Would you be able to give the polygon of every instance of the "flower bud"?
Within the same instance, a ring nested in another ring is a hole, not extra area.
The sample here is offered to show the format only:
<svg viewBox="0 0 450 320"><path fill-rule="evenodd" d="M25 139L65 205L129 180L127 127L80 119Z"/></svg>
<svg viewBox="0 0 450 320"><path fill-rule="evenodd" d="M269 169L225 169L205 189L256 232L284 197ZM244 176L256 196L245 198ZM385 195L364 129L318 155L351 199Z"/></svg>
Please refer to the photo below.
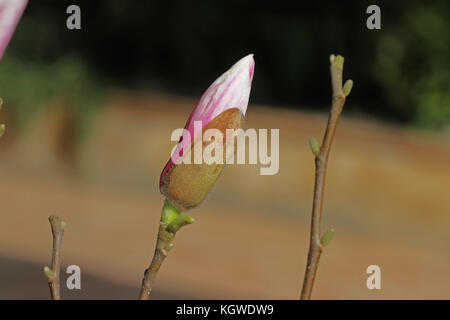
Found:
<svg viewBox="0 0 450 320"><path fill-rule="evenodd" d="M254 64L253 55L248 55L239 61L213 83L203 95L187 121L185 128L189 134L181 138L171 157L162 172L160 180L160 190L172 204L183 210L193 208L202 202L213 186L223 169L229 155L229 149L235 151L234 138L231 142L226 139L226 129L237 129L241 128L248 103L254 71ZM202 150L212 143L220 143L223 151L222 155L223 159L222 163L205 163L203 158L200 163L191 160L193 153L195 158L196 146L200 145ZM210 129L216 129L225 138L221 141L204 141L203 133ZM195 129L199 123L202 130L199 134ZM229 148L231 144L234 148Z"/></svg>

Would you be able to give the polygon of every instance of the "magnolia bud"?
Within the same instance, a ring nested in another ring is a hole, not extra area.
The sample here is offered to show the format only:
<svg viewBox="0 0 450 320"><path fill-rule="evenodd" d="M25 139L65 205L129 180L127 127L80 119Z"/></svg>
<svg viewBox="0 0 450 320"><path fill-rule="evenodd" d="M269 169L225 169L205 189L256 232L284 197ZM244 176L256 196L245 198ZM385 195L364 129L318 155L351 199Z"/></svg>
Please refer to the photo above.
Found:
<svg viewBox="0 0 450 320"><path fill-rule="evenodd" d="M230 154L229 150L236 151L235 140L229 141L225 138L221 141L223 159L222 163L205 163L202 158L201 164L195 161L184 161L188 158L192 160L192 155L196 153L196 146L201 146L201 150L205 150L208 145L219 142L213 141L204 141L202 133L214 128L226 138L226 129L240 129L247 108L254 71L254 64L253 55L248 55L239 61L212 84L203 95L187 122L185 128L189 133L189 137L180 140L174 152L162 172L160 180L160 190L172 204L181 210L193 208L202 202L213 186L225 166L226 160ZM196 123L201 123L201 133L197 133L195 129Z"/></svg>
<svg viewBox="0 0 450 320"><path fill-rule="evenodd" d="M228 155L227 150L236 150L235 139L231 142L227 142L225 138L220 148L224 151L222 163L216 163L208 164L203 161L199 165L192 162L192 151L196 142L202 144L202 151L210 144L215 143L215 141L207 142L203 140L201 135L198 135L192 142L190 146L183 155L183 158L190 158L189 163L182 163L172 166L165 176L161 187L161 191L169 201L181 210L192 208L200 204L205 198L220 175L225 165ZM242 114L239 109L233 108L225 111L212 120L204 129L205 132L210 129L216 129L220 131L224 137L226 137L226 129L236 129L241 128L242 118ZM233 148L227 147L227 143L233 143Z"/></svg>

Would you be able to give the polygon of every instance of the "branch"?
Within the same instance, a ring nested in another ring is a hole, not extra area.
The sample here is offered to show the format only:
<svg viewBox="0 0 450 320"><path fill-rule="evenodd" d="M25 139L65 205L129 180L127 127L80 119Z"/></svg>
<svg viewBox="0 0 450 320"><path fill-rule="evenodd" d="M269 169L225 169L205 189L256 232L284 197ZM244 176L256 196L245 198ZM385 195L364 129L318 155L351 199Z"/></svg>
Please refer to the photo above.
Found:
<svg viewBox="0 0 450 320"><path fill-rule="evenodd" d="M47 266L44 267L44 273L47 277L51 295L51 300L60 300L60 279L61 257L62 237L63 239L64 229L66 225L66 222L56 215L53 215L48 218L50 223L53 237L53 241L52 258L51 269Z"/></svg>
<svg viewBox="0 0 450 320"><path fill-rule="evenodd" d="M328 159L338 123L345 101L346 97L350 92L353 84L352 80L348 80L342 88L342 75L344 58L338 54L338 56L330 55L330 67L332 87L332 104L327 125L321 146L320 146L315 138L311 138L310 142L312 150L315 156L315 181L310 236L310 243L306 268L302 290L300 299L305 300L310 299L323 247L330 242L334 234L334 229L329 229L321 239L320 237L320 226L322 214L323 196L324 192L326 171Z"/></svg>
<svg viewBox="0 0 450 320"><path fill-rule="evenodd" d="M150 294L158 272L168 253L174 246L173 242L176 232L181 228L186 225L193 223L194 219L188 215L180 215L179 210L172 205L168 200L166 200L162 212L156 246L152 260L149 268L145 270L140 292L139 297L140 300L147 300L150 298Z"/></svg>

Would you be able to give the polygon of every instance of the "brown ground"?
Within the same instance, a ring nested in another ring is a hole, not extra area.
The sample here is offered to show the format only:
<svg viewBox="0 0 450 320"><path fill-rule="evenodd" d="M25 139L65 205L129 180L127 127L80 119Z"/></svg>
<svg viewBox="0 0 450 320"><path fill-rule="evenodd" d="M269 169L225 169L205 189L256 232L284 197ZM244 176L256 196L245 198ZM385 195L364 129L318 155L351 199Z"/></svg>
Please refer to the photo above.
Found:
<svg viewBox="0 0 450 320"><path fill-rule="evenodd" d="M74 158L67 160L67 154L61 154L61 114L54 110L46 112L25 132L13 139L15 128L8 128L8 135L0 143L0 292L0 298L47 298L46 281L41 270L50 260L51 239L47 215L58 214L68 222L63 251L64 264L79 264L83 273L81 293L63 292L66 298L134 298L144 270L152 254L162 200L158 190L159 175L174 144L170 140L171 131L183 125L195 101L158 96L136 97L122 94L114 97L97 120L95 127ZM331 156L325 198L324 227L333 226L337 235L323 253L313 297L326 299L415 299L450 299L450 140L448 134L431 134L390 127L365 120L344 118L341 122ZM197 222L178 233L174 248L159 275L156 287L155 298L253 298L294 299L298 297L305 266L313 179L313 163L307 140L311 134L320 138L327 116L289 111L279 111L250 105L248 111L246 127L280 129L280 172L273 176L259 176L259 166L229 166L203 205L192 211ZM382 269L382 289L371 291L366 288L366 268L374 263Z"/></svg>

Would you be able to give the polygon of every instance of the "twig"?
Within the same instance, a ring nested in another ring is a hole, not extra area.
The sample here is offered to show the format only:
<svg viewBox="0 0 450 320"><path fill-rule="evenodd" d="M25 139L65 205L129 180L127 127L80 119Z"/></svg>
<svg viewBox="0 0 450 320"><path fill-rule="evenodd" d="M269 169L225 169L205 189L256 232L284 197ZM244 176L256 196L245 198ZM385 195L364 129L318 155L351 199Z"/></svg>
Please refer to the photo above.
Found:
<svg viewBox="0 0 450 320"><path fill-rule="evenodd" d="M174 246L173 242L176 232L181 228L186 225L193 223L194 219L188 215L181 215L178 209L173 206L170 202L166 200L162 211L160 225L154 254L150 266L145 270L140 292L139 297L140 300L148 300L150 297L151 291L158 272L168 253Z"/></svg>
<svg viewBox="0 0 450 320"><path fill-rule="evenodd" d="M59 216L53 215L49 217L53 238L52 258L51 269L47 266L44 267L44 273L47 277L51 295L51 300L60 300L60 278L61 258L61 254L62 240L66 224Z"/></svg>
<svg viewBox="0 0 450 320"><path fill-rule="evenodd" d="M311 138L311 147L315 156L315 181L310 236L310 243L306 268L302 290L300 299L305 300L310 299L323 247L330 241L335 231L330 229L321 240L320 235L320 226L322 214L322 209L325 181L327 164L330 151L333 141L338 123L345 101L346 97L350 92L353 82L349 79L342 88L342 75L344 58L339 55L337 56L331 55L330 60L331 66L330 66L332 85L332 104L325 133L320 147L315 139Z"/></svg>

